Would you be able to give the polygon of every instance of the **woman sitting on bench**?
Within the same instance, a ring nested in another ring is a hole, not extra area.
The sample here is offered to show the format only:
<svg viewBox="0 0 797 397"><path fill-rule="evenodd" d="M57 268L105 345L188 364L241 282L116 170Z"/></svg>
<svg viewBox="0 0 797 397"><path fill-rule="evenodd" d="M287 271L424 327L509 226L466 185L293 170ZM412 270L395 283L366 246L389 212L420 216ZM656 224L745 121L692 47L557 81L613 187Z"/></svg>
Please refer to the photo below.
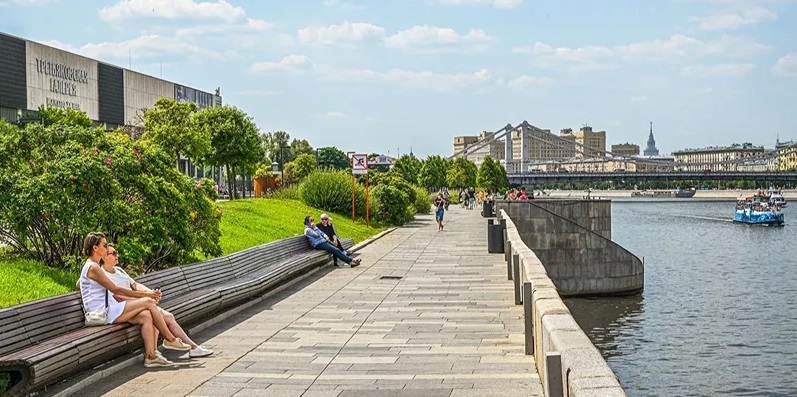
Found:
<svg viewBox="0 0 797 397"><path fill-rule="evenodd" d="M353 259L331 244L329 237L324 232L317 228L313 216L307 216L304 221L305 229L305 235L310 243L315 249L326 250L339 259L353 267L360 265L361 261L360 259Z"/></svg>
<svg viewBox="0 0 797 397"><path fill-rule="evenodd" d="M173 350L188 351L192 347L184 343L170 332L157 305L161 295L160 291L132 291L116 285L109 279L99 264L100 260L107 255L108 245L104 233L92 232L85 237L83 251L88 258L81 271L80 277L78 281L84 308L88 312L93 312L105 310L107 314L106 324L116 324L125 323L140 324L142 328L142 334L147 333L153 335L156 329L162 333L165 340L163 344L164 348ZM174 364L156 353L156 340L149 338L145 338L145 367L155 367L170 366ZM114 298L108 299L109 292L115 296L129 296L140 299L118 301Z"/></svg>
<svg viewBox="0 0 797 397"><path fill-rule="evenodd" d="M115 284L131 291L160 292L157 288L153 290L135 281L122 269L116 266L119 261L119 253L112 244L108 244L107 255L99 262L102 268L110 280ZM158 307L169 329L184 342L190 345L189 357L196 358L212 355L213 351L195 343L191 340L187 334L177 322L173 314L160 307ZM134 300L135 298L129 296L127 292L121 296L117 295L113 296L118 300ZM145 335L142 327L142 339L153 338L152 334ZM154 340L157 341L158 335L158 330L154 329Z"/></svg>

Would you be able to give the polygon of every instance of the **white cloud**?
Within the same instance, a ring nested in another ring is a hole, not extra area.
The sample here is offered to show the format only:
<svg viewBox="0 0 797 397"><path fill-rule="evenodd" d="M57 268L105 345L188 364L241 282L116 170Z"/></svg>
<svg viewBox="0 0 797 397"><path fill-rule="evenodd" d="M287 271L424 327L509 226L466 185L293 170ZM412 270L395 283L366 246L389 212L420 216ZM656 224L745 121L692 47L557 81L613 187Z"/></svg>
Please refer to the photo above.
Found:
<svg viewBox="0 0 797 397"><path fill-rule="evenodd" d="M754 25L765 22L777 20L778 16L775 12L763 7L750 7L737 12L731 12L714 14L704 17L693 17L690 20L698 23L698 28L704 30L728 30L741 28Z"/></svg>
<svg viewBox="0 0 797 397"><path fill-rule="evenodd" d="M667 39L637 42L613 47L599 46L589 46L573 48L565 47L554 47L544 43L537 42L532 45L512 48L512 52L518 54L531 55L534 63L539 67L555 69L560 68L571 70L584 70L603 69L617 67L622 62L654 62L681 63L702 55L717 55L731 57L747 57L757 55L769 51L771 47L758 43L753 38L743 37L724 36L719 39L705 42L692 37L681 34L675 34Z"/></svg>
<svg viewBox="0 0 797 397"><path fill-rule="evenodd" d="M507 83L508 88L516 90L521 90L529 87L538 86L550 86L554 82L551 78L523 75L510 81Z"/></svg>
<svg viewBox="0 0 797 397"><path fill-rule="evenodd" d="M308 57L303 55L289 55L276 62L269 61L257 62L252 64L249 69L249 72L255 74L264 74L276 72L288 72L288 73L305 71L313 69L314 66Z"/></svg>
<svg viewBox="0 0 797 397"><path fill-rule="evenodd" d="M396 49L426 51L453 50L481 50L493 43L494 39L489 36L481 29L473 29L465 34L460 34L453 29L426 25L418 25L385 38L384 43L386 47Z"/></svg>
<svg viewBox="0 0 797 397"><path fill-rule="evenodd" d="M740 77L756 69L756 65L747 63L743 64L739 63L740 64L727 64L705 65L695 65L682 68L681 73L682 76L691 77Z"/></svg>
<svg viewBox="0 0 797 397"><path fill-rule="evenodd" d="M325 7L330 8L340 8L350 10L359 10L364 8L362 6L339 0L325 0L321 2Z"/></svg>
<svg viewBox="0 0 797 397"><path fill-rule="evenodd" d="M383 36L386 33L384 28L368 23L351 23L347 21L339 25L331 25L324 27L309 27L298 30L297 37L299 42L304 43L311 43L323 45L330 45L337 44L348 45L365 40L366 38Z"/></svg>
<svg viewBox="0 0 797 397"><path fill-rule="evenodd" d="M437 91L445 91L457 88L480 86L494 84L498 81L492 76L488 70L482 69L472 73L437 73L429 71L415 71L399 69L395 69L385 72L374 71L367 69L362 70L348 71L344 72L338 77L346 79L365 82L372 81L381 81L399 83L407 87L430 89Z"/></svg>
<svg viewBox="0 0 797 397"><path fill-rule="evenodd" d="M156 35L143 35L130 40L113 42L89 43L79 47L57 41L45 41L44 44L80 54L90 58L101 59L126 60L131 57L136 60L160 58L167 55L188 56L196 55L202 57L221 58L223 54L200 47L176 37L171 37Z"/></svg>
<svg viewBox="0 0 797 397"><path fill-rule="evenodd" d="M247 18L244 23L226 24L213 24L197 25L189 27L177 29L175 33L178 36L183 36L192 38L209 33L224 34L230 33L253 32L259 32L276 28L274 24L261 20Z"/></svg>
<svg viewBox="0 0 797 397"><path fill-rule="evenodd" d="M775 73L782 76L793 76L797 75L797 53L786 55L779 59L772 68Z"/></svg>
<svg viewBox="0 0 797 397"><path fill-rule="evenodd" d="M4 6L13 5L30 6L42 4L53 1L55 0L0 0L0 7Z"/></svg>
<svg viewBox="0 0 797 397"><path fill-rule="evenodd" d="M327 119L340 119L345 118L348 116L344 113L339 111L331 111L320 114L319 117Z"/></svg>
<svg viewBox="0 0 797 397"><path fill-rule="evenodd" d="M629 99L633 102L646 102L650 99L646 96L642 95L638 96L633 96Z"/></svg>
<svg viewBox="0 0 797 397"><path fill-rule="evenodd" d="M522 0L429 0L433 3L449 6L474 5L490 5L496 8L507 9L516 7L522 4Z"/></svg>
<svg viewBox="0 0 797 397"><path fill-rule="evenodd" d="M169 19L219 19L229 22L239 21L245 18L245 12L243 8L234 6L224 0L218 0L214 2L197 2L193 0L122 0L112 6L99 9L99 16L104 20L110 21L121 20L128 20L146 17Z"/></svg>

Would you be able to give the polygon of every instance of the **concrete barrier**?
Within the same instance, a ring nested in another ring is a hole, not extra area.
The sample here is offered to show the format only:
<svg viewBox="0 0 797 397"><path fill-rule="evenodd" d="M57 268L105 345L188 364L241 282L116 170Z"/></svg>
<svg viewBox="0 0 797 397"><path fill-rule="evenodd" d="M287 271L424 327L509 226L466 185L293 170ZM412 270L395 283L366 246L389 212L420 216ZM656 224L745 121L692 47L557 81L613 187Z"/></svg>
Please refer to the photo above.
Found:
<svg viewBox="0 0 797 397"><path fill-rule="evenodd" d="M578 325L561 299L553 282L548 276L545 268L534 252L525 245L515 225L504 210L499 210L499 216L506 220L506 241L508 261L511 266L515 291L523 291L520 295L524 309L526 354L534 354L537 369L547 397L566 396L572 397L601 396L627 396L614 374L597 349Z"/></svg>

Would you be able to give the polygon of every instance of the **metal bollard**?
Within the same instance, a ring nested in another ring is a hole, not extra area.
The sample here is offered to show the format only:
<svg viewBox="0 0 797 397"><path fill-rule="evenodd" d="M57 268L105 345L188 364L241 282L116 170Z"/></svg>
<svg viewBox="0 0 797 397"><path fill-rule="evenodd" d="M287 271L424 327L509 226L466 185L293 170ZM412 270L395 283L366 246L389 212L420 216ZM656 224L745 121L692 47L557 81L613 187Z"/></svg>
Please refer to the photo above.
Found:
<svg viewBox="0 0 797 397"><path fill-rule="evenodd" d="M521 287L522 284L520 278L520 264L519 255L513 253L512 258L512 270L514 289L515 304L518 305L522 304Z"/></svg>
<svg viewBox="0 0 797 397"><path fill-rule="evenodd" d="M559 352L546 352L545 355L546 379L546 385L547 393L544 394L548 397L564 397L562 374L561 356Z"/></svg>
<svg viewBox="0 0 797 397"><path fill-rule="evenodd" d="M534 321L534 317L532 293L532 284L529 282L523 282L523 297L524 319L525 347L525 355L534 355L534 331L533 327Z"/></svg>

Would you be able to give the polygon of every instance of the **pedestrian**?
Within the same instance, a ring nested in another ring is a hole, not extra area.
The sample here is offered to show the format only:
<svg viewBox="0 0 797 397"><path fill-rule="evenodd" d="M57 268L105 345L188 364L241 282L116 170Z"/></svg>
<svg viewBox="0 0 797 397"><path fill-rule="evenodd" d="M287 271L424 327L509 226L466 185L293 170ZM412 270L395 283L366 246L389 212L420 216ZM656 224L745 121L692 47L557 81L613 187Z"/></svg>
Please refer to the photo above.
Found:
<svg viewBox="0 0 797 397"><path fill-rule="evenodd" d="M442 193L438 193L438 195L435 200L434 204L436 208L435 215L436 220L438 224L438 231L443 231L443 220L446 202L446 201Z"/></svg>
<svg viewBox="0 0 797 397"><path fill-rule="evenodd" d="M304 233L310 243L315 249L322 250L326 250L334 256L353 267L359 266L362 260L358 259L353 259L347 255L342 251L331 244L330 240L324 232L317 227L312 216L306 216L304 220L305 229Z"/></svg>

